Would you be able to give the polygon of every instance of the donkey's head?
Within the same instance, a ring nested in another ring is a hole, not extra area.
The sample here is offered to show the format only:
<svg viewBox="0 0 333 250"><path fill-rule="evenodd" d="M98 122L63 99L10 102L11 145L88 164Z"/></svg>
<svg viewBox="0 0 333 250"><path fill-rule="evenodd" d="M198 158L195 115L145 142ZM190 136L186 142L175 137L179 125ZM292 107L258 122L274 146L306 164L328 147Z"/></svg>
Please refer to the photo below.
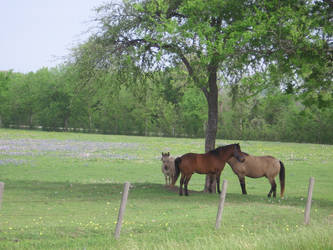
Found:
<svg viewBox="0 0 333 250"><path fill-rule="evenodd" d="M169 161L170 153L169 152L165 153L162 152L162 155L161 160L164 165L168 165L167 164Z"/></svg>

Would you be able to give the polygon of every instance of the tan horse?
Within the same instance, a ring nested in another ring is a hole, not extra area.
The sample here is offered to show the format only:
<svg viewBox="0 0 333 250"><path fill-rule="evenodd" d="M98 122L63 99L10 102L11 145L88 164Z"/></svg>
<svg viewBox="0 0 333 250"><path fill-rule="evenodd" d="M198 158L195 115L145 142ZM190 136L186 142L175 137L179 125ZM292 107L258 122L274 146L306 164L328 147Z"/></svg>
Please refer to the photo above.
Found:
<svg viewBox="0 0 333 250"><path fill-rule="evenodd" d="M285 187L285 169L283 163L277 159L271 156L253 156L242 152L243 156L245 157L245 161L241 163L234 157L230 158L227 162L231 167L234 173L238 176L242 191L243 194L247 194L245 184L245 176L253 178L266 177L269 181L271 185L271 188L267 196L270 197L273 192L273 197L276 197L276 185L275 178L279 173L280 185L280 195L282 198L284 193Z"/></svg>
<svg viewBox="0 0 333 250"><path fill-rule="evenodd" d="M161 168L163 175L164 173L166 185L174 185L174 180L173 182L175 175L175 167L174 158L170 156L170 153L163 153L162 151L162 156L161 158L162 164Z"/></svg>

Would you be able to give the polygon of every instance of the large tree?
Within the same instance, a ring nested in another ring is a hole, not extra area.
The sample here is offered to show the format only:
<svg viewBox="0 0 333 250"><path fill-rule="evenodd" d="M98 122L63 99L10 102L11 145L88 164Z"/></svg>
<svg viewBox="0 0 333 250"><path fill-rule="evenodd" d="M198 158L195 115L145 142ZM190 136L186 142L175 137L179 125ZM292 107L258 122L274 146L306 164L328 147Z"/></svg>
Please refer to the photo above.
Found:
<svg viewBox="0 0 333 250"><path fill-rule="evenodd" d="M327 46L327 39L318 44L318 38L327 34L327 16L331 7L328 3L320 1L297 1L263 0L259 1L247 0L136 0L129 0L122 3L109 3L98 8L98 15L96 19L98 25L96 34L91 37L85 48L89 48L89 65L98 72L102 69L117 69L124 72L139 67L141 71L146 72L177 64L183 64L189 76L188 80L202 91L206 98L208 106L208 114L206 130L205 151L209 151L215 147L218 119L218 75L222 73L228 81L233 73L244 76L258 76L258 72L277 76L276 72L292 74L308 70L307 77L311 74L305 65L309 65L307 60L298 61L301 54L307 54L318 47L322 49L315 55L327 58L324 51ZM206 178L205 190L207 190L208 178ZM135 67L127 68L128 64ZM319 19L324 12L324 17ZM80 56L75 59L80 61ZM292 80L291 85L296 84Z"/></svg>

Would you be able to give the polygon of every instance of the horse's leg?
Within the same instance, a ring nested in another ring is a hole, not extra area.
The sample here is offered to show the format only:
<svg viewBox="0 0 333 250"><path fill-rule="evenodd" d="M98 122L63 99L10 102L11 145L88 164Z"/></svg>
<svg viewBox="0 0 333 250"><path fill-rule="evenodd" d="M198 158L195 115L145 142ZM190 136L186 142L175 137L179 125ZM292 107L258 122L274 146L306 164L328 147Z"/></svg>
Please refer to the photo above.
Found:
<svg viewBox="0 0 333 250"><path fill-rule="evenodd" d="M183 191L182 190L184 182L185 176L182 172L180 182L179 195L183 195Z"/></svg>
<svg viewBox="0 0 333 250"><path fill-rule="evenodd" d="M275 181L273 178L273 197L276 198L276 190L277 186Z"/></svg>
<svg viewBox="0 0 333 250"><path fill-rule="evenodd" d="M217 190L219 194L221 193L220 186L220 176L218 175L216 175L216 180Z"/></svg>
<svg viewBox="0 0 333 250"><path fill-rule="evenodd" d="M209 188L208 189L209 193L212 193L212 187L213 179L213 175L211 174L209 174Z"/></svg>
<svg viewBox="0 0 333 250"><path fill-rule="evenodd" d="M272 192L273 194L274 199L276 196L276 184L274 178L269 178L269 179L271 186L270 193L269 191L268 196L270 199Z"/></svg>
<svg viewBox="0 0 333 250"><path fill-rule="evenodd" d="M245 182L245 177L243 176L244 177L238 176L240 184L242 190L242 194L245 195L247 194Z"/></svg>
<svg viewBox="0 0 333 250"><path fill-rule="evenodd" d="M173 173L172 172L170 179L171 181L170 186L172 186L173 187L175 183L174 178L175 178L175 174Z"/></svg>
<svg viewBox="0 0 333 250"><path fill-rule="evenodd" d="M216 175L216 180L217 190L219 194L221 193L220 186L220 180L221 172L223 171L219 171Z"/></svg>
<svg viewBox="0 0 333 250"><path fill-rule="evenodd" d="M192 175L190 175L186 177L184 182L185 196L188 196L188 184L190 180Z"/></svg>

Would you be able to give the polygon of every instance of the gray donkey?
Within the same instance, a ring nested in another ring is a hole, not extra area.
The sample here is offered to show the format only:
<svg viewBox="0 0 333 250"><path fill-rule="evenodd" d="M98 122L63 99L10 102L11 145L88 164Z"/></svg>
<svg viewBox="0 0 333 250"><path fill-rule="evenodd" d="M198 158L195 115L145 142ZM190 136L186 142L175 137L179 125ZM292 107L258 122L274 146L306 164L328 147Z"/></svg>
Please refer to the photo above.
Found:
<svg viewBox="0 0 333 250"><path fill-rule="evenodd" d="M175 167L174 158L170 156L170 153L163 153L162 151L162 159L161 157L162 164L161 168L163 175L164 173L166 185L171 185L172 187L175 183L174 179L175 175Z"/></svg>

